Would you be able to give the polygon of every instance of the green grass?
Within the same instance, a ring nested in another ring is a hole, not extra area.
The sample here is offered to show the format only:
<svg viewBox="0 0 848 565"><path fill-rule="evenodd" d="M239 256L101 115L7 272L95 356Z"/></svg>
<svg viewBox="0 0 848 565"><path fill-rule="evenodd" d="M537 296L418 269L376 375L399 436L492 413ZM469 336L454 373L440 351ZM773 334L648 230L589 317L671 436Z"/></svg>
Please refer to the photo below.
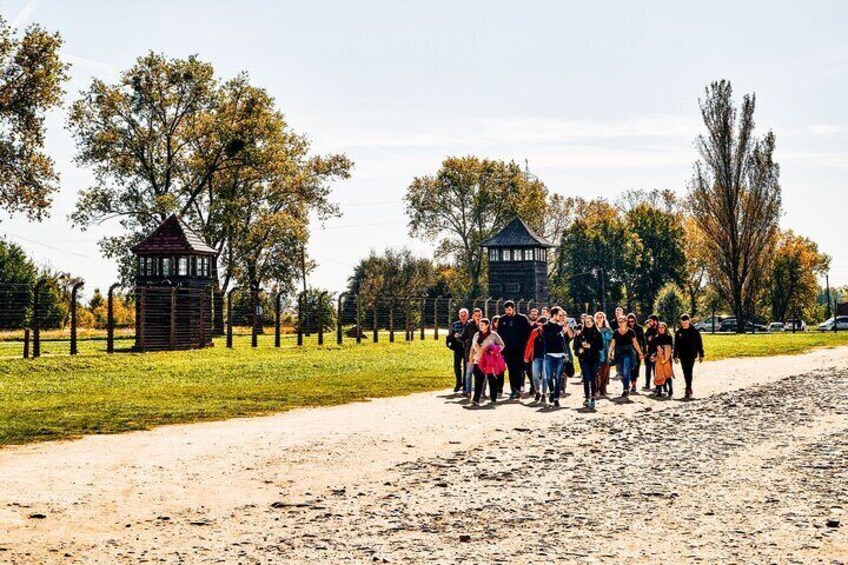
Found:
<svg viewBox="0 0 848 565"><path fill-rule="evenodd" d="M425 341L403 342L402 331L393 345L383 335L379 344L367 343L358 346L349 338L343 346L316 344L313 335L302 349L295 346L293 336L284 336L283 348L273 348L273 335L261 335L259 348L251 349L247 335L236 336L233 350L225 348L223 340L216 340L215 347L204 350L139 354L119 353L110 356L103 353L104 344L88 347L80 343L81 354L75 357L49 353L38 360L25 360L13 356L0 360L0 446L98 433L113 433L172 423L211 420L276 412L298 407L331 405L450 387L453 381L450 352L429 333ZM848 344L848 333L827 334L811 333L802 334L705 336L708 359L798 353L816 347ZM55 342L55 352L67 352L67 342ZM129 346L132 341L120 341L116 347ZM334 342L334 334L326 335L327 342Z"/></svg>

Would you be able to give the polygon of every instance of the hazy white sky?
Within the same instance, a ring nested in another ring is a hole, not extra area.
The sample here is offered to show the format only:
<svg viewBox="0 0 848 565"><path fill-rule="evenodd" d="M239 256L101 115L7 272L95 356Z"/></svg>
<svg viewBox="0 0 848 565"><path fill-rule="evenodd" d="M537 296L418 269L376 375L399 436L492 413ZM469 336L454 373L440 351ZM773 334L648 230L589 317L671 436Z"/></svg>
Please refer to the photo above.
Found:
<svg viewBox="0 0 848 565"><path fill-rule="evenodd" d="M0 1L0 13L19 27L35 21L64 36L64 57L73 64L67 97L70 102L96 76L110 81L149 49L180 58L193 53L214 64L219 76L227 79L242 70L273 95L293 128L310 136L317 152L347 152L356 163L352 180L336 185L335 196L345 215L314 231L308 252L321 264L309 282L335 291L343 288L354 264L372 248L404 245L428 254L432 245L408 237L402 197L412 177L436 171L444 156L468 154L530 162L530 167L554 192L614 198L632 188L668 188L684 193L696 156L693 141L700 130L698 99L709 80L730 78L737 94L756 91L758 128L775 130L784 197L784 225L816 240L833 258L830 284L848 284L848 109L848 4L838 1L800 2L499 2L495 1L271 2L30 0L25 2ZM82 233L67 222L78 191L91 183L91 173L73 164L74 147L61 110L49 116L47 144L61 174L62 192L56 196L51 219L39 224L3 217L0 229L40 261L85 277L88 292L115 279L115 265L101 258L95 241L118 228L112 223Z"/></svg>

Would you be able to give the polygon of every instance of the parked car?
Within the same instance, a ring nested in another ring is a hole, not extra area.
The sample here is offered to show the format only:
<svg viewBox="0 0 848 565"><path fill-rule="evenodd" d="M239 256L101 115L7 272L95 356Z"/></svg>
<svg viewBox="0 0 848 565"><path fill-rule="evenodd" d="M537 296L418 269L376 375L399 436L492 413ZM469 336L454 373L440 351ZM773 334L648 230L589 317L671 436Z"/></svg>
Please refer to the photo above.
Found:
<svg viewBox="0 0 848 565"><path fill-rule="evenodd" d="M784 330L784 324L780 322L773 322L768 325L768 331L771 333L779 332L783 332Z"/></svg>
<svg viewBox="0 0 848 565"><path fill-rule="evenodd" d="M721 325L719 331L724 332L737 332L738 323L736 318L726 318ZM756 324L746 320L745 327L745 333L767 332L768 328L761 324Z"/></svg>
<svg viewBox="0 0 848 565"><path fill-rule="evenodd" d="M831 318L820 324L818 326L819 331L834 331L834 325L836 330L848 330L848 316L836 316L835 318Z"/></svg>
<svg viewBox="0 0 848 565"><path fill-rule="evenodd" d="M802 320L798 319L798 320L791 319L786 321L784 328L785 331L793 331L793 327L795 331L807 331L807 327L806 323Z"/></svg>
<svg viewBox="0 0 848 565"><path fill-rule="evenodd" d="M715 327L715 331L720 331L721 323L728 317L720 316L714 316L706 319L698 323L694 324L695 328L702 332L713 332L713 324Z"/></svg>

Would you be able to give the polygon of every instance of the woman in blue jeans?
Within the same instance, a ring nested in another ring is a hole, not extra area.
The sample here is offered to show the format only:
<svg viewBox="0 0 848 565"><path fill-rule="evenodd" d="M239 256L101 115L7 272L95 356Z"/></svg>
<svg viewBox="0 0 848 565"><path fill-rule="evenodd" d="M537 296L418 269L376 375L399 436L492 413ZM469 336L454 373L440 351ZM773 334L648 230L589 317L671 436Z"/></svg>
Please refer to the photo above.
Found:
<svg viewBox="0 0 848 565"><path fill-rule="evenodd" d="M613 334L613 339L610 345L609 354L611 361L616 363L618 372L622 380L623 388L622 396L625 397L629 396L630 390L630 381L635 351L640 361L645 358L638 342L636 334L633 329L628 327L628 319L623 315L618 317L617 322L618 328Z"/></svg>

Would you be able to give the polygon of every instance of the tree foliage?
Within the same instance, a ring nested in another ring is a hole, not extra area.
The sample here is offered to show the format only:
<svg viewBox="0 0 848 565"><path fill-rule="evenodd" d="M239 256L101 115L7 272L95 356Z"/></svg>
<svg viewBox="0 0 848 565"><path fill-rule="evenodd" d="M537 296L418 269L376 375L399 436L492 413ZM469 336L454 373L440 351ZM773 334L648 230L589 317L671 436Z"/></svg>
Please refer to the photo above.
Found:
<svg viewBox="0 0 848 565"><path fill-rule="evenodd" d="M776 235L781 211L781 191L779 183L779 167L773 158L776 137L770 130L762 139L754 136L755 95L744 95L740 111L734 105L730 81L722 80L711 84L706 90L706 98L699 103L707 133L698 137L697 146L701 159L696 162L689 197L691 211L703 233L711 259L711 279L733 308L735 314L740 321L752 314L758 293L762 292L766 263ZM739 323L739 331L744 331L744 323Z"/></svg>
<svg viewBox="0 0 848 565"><path fill-rule="evenodd" d="M772 320L783 322L798 315L808 318L814 314L819 287L817 277L827 271L830 259L819 251L817 244L807 238L796 234L790 230L780 233L771 261L769 271L768 297L771 310Z"/></svg>
<svg viewBox="0 0 848 565"><path fill-rule="evenodd" d="M50 33L38 25L30 25L20 38L4 19L0 18L0 207L11 214L21 213L31 220L40 220L47 214L52 196L58 189L58 175L54 169L54 162L43 152L45 132L44 118L47 111L60 105L63 93L62 85L68 78L68 65L59 59L62 40L58 33Z"/></svg>
<svg viewBox="0 0 848 565"><path fill-rule="evenodd" d="M684 282L686 263L682 214L677 211L676 198L671 191L629 192L631 197L641 194L642 198L637 200L631 199L625 210L624 217L628 231L638 237L641 243L638 247L639 257L633 264L634 268L630 278L631 282L628 289L636 301L646 307L652 306L660 290L668 283L679 285Z"/></svg>
<svg viewBox="0 0 848 565"><path fill-rule="evenodd" d="M560 256L559 262L560 268L553 282L560 288L566 289L569 297L573 303L598 303L603 285L606 301L610 303L620 301L625 295L627 281L636 268L642 252L642 244L637 235L630 230L616 207L603 199L588 200L576 199L573 220L564 231L557 252Z"/></svg>
<svg viewBox="0 0 848 565"><path fill-rule="evenodd" d="M541 181L527 177L517 163L498 161L469 156L447 158L435 174L415 178L407 189L405 200L409 223L410 235L438 241L437 256L452 259L468 273L471 294L480 295L485 258L479 245L518 214L534 228L541 231L546 207L547 189Z"/></svg>
<svg viewBox="0 0 848 565"><path fill-rule="evenodd" d="M105 255L122 261L124 282L131 278L132 268L128 248L173 213L177 214L219 251L220 272L224 289L235 276L241 284L257 286L271 279L284 286L292 280L294 251L303 246L308 236L308 217L311 212L323 219L337 211L328 201L330 181L348 176L351 163L344 155L310 156L308 139L291 131L265 90L251 86L245 73L221 84L210 65L193 56L175 60L152 52L138 59L113 85L96 79L72 106L68 124L77 141L77 163L94 169L96 184L81 193L71 219L82 229L116 217L126 233L100 241Z"/></svg>
<svg viewBox="0 0 848 565"><path fill-rule="evenodd" d="M656 301L654 305L654 311L662 321L664 321L671 327L676 326L681 315L686 312L686 300L683 293L676 284L670 283L662 288L657 295Z"/></svg>
<svg viewBox="0 0 848 565"><path fill-rule="evenodd" d="M388 248L381 254L377 254L374 250L354 268L354 272L348 282L348 292L353 295L359 295L365 305L390 297L423 297L436 282L437 277L433 263L429 259L417 257L407 248L396 249Z"/></svg>

